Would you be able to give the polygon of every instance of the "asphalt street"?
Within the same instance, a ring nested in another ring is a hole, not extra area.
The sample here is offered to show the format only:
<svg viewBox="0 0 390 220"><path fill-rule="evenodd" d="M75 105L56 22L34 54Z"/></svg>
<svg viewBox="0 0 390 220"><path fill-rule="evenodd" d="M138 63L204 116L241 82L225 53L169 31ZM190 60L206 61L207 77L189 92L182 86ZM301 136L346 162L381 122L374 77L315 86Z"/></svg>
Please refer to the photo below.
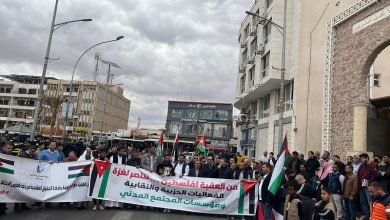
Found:
<svg viewBox="0 0 390 220"><path fill-rule="evenodd" d="M169 213L165 213L149 210L133 210L129 209L127 210L112 210L92 211L91 209L81 210L76 210L69 208L64 207L62 208L46 208L29 210L18 213L9 212L5 215L0 215L0 220L70 220L87 220L91 219L96 220L154 220L183 220L184 217L187 220L199 220L226 219L226 216L216 216L202 215L195 213L189 214Z"/></svg>

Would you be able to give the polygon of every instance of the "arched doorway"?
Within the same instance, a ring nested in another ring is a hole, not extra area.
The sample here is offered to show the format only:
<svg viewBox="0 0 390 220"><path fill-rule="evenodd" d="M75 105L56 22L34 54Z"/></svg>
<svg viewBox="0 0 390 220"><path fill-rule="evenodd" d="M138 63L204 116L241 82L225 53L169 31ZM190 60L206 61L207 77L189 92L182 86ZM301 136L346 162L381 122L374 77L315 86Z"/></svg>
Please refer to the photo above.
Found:
<svg viewBox="0 0 390 220"><path fill-rule="evenodd" d="M326 49L327 54L325 63L323 109L323 149L331 151L332 154L337 154L343 157L359 152L365 152L372 147L368 147L368 122L367 118L372 112L371 104L369 96L369 71L378 55L390 44L390 1L362 0L357 2L345 11L330 20L328 23L327 31L328 35Z"/></svg>
<svg viewBox="0 0 390 220"><path fill-rule="evenodd" d="M390 50L389 41L377 49L382 51L373 51L377 56L370 67L368 76L369 82L368 96L370 101L370 109L367 119L367 150L376 154L381 155L390 150L390 110ZM382 48L388 46L384 49Z"/></svg>

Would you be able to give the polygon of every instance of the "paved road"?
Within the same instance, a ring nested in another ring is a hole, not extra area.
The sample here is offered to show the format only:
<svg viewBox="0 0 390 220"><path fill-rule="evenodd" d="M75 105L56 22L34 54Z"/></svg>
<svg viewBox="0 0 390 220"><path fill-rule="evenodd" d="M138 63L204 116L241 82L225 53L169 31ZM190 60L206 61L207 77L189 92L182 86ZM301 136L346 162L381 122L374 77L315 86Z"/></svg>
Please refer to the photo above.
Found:
<svg viewBox="0 0 390 220"><path fill-rule="evenodd" d="M34 209L30 211L24 211L20 213L9 213L0 216L0 220L69 220L87 220L91 219L96 220L131 220L135 219L144 220L204 220L213 220L211 219L219 220L226 219L226 216L221 216L218 218L204 215L200 216L199 214L193 213L193 215L180 214L176 213L165 213L153 211L139 210L114 210L92 211L91 209L85 210L76 210L64 207L59 209L55 208L50 208Z"/></svg>

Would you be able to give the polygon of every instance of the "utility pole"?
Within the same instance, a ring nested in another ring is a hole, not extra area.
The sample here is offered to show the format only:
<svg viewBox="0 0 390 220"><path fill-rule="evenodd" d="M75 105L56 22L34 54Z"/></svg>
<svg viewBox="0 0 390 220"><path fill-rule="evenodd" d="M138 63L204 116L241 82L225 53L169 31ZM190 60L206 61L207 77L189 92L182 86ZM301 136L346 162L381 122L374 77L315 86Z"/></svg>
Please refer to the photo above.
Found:
<svg viewBox="0 0 390 220"><path fill-rule="evenodd" d="M110 74L111 68L111 64L109 64L108 67L108 69L106 81L105 85L106 85L105 91L105 95L103 109L101 118L100 135L100 142L102 142L102 135L104 123L104 119L106 110L106 106L108 93L108 86L110 79L111 72Z"/></svg>

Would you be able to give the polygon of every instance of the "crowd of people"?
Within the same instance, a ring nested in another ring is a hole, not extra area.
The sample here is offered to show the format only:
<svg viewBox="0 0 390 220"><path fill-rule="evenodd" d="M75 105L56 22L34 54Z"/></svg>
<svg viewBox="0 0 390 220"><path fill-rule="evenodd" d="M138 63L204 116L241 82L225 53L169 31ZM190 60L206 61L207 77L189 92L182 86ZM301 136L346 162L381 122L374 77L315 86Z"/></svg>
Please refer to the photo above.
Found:
<svg viewBox="0 0 390 220"><path fill-rule="evenodd" d="M322 153L309 151L305 160L305 155L294 151L284 165L284 176L281 186L275 196L268 190L274 167L278 161L273 152L266 152L258 159L242 155L238 152L234 155L229 151L219 153L195 154L189 161L184 154L178 153L176 157L169 153L159 155L155 146L143 150L130 146L114 146L110 149L100 144L94 147L76 146L76 143L63 145L59 142L53 141L38 143L26 142L20 146L15 146L12 142L3 140L0 153L20 156L26 158L52 163L68 162L82 160L104 160L112 163L123 164L155 172L162 176L195 177L246 180L257 181L259 203L255 218L272 219L273 210L283 214L285 219L291 220L298 219L354 219L389 219L390 213L390 198L389 193L390 185L390 165L389 154L374 156L371 160L366 153L348 156L344 163L337 154L332 156L326 151ZM93 210L129 208L146 208L138 206L110 201L104 201L93 199ZM22 203L14 205L15 212L32 209L26 204ZM0 203L0 214L4 214L7 207L6 203ZM76 203L74 208L84 208L88 204L82 203ZM43 203L34 203L36 207ZM162 212L171 212L163 208ZM69 205L61 203L57 206Z"/></svg>

